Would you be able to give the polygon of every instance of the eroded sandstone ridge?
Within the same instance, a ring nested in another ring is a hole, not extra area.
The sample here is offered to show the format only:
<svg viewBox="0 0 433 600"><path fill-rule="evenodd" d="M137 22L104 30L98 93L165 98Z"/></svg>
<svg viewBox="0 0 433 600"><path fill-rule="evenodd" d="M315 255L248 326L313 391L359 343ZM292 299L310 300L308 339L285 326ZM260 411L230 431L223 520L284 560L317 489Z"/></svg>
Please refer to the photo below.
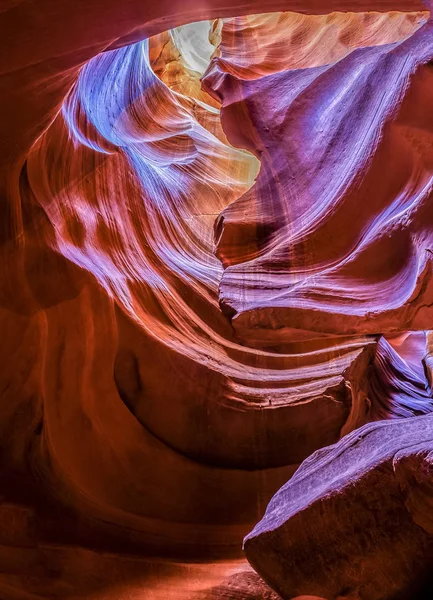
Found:
<svg viewBox="0 0 433 600"><path fill-rule="evenodd" d="M0 511L0 598L140 598L241 599L314 597L371 600L409 598L423 586L433 562L430 509L430 451L433 440L432 360L433 146L433 27L425 5L414 1L348 2L252 1L228 7L223 3L69 2L8 2L0 8L0 29L6 50L0 58L2 232L0 421L3 483ZM246 556L265 582L240 558L244 535Z"/></svg>

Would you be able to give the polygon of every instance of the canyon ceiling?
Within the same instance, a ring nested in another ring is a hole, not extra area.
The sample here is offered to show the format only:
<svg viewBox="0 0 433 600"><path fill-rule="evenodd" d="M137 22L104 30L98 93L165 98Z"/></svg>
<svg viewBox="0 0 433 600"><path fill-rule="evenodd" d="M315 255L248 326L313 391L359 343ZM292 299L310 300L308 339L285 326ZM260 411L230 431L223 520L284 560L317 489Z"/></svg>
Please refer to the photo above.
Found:
<svg viewBox="0 0 433 600"><path fill-rule="evenodd" d="M173 0L3 0L0 4L0 190L1 194L0 377L0 600L165 600L409 600L433 597L433 47L433 27L429 2L393 0Z"/></svg>

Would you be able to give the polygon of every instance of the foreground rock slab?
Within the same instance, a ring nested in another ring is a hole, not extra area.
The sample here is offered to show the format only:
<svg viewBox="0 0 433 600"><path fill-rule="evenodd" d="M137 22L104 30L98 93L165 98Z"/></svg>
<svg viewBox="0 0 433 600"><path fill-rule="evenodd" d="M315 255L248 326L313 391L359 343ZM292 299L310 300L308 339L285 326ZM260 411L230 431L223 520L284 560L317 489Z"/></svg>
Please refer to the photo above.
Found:
<svg viewBox="0 0 433 600"><path fill-rule="evenodd" d="M369 424L350 434L335 445L317 452L304 462L293 477L272 499L263 518L245 539L244 547L248 560L264 579L286 600L308 595L335 600L397 600L424 598L431 576L433 561L433 520L431 514L433 491L431 480L433 449L433 419L429 416L398 421Z"/></svg>

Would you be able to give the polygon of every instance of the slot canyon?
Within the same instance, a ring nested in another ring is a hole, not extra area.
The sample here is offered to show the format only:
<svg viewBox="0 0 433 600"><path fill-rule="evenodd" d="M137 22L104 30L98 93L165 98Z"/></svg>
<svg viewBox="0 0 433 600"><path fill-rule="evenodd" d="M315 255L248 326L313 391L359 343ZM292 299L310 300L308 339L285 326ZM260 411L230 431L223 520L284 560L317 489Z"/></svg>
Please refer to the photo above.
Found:
<svg viewBox="0 0 433 600"><path fill-rule="evenodd" d="M0 213L0 600L431 600L433 596L433 23L428 0L0 0Z"/></svg>

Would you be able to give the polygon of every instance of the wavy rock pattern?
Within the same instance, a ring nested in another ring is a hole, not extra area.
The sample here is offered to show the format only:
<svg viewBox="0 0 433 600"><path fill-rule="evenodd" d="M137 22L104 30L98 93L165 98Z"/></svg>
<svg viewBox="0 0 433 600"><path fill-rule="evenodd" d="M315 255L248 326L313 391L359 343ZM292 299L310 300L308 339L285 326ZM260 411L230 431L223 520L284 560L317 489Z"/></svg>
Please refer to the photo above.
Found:
<svg viewBox="0 0 433 600"><path fill-rule="evenodd" d="M194 19L256 11L259 2L227 8L189 3L181 13L166 6L128 8L77 6L67 28L65 1L58 10L49 2L40 32L4 65L2 108L11 113L2 137L4 208L0 321L5 341L0 350L2 360L0 426L6 504L0 512L0 544L9 550L1 560L0 592L6 597L117 598L124 593L139 598L144 585L151 598L276 598L273 592L238 558L242 538L262 516L268 501L310 453L346 438L323 454L332 458L329 469L353 484L354 504L359 501L350 445L364 423L374 439L366 445L365 473L373 473L403 451L392 485L404 491L408 512L423 531L413 548L421 572L430 534L428 480L410 486L429 463L426 452L403 454L418 427L427 431L432 407L430 317L431 174L429 104L431 93L431 28L427 13L311 16L288 13L209 21L196 26L175 27ZM270 560L262 562L262 536L267 524L247 539L247 554L258 571L287 598L302 593L335 594L320 574L311 591L304 589L301 568L298 585L285 588L269 574L274 541L269 535ZM32 17L32 3L16 3L0 15L0 30L17 30L11 48L23 41L22 25ZM312 455L287 486L314 479L322 454ZM388 431L396 432L391 445L373 460L369 453ZM209 567L183 564L191 557L225 559ZM284 487L276 499L292 528ZM177 556L176 562L142 558L143 552ZM317 498L331 490L333 480L326 470ZM422 10L419 2L399 3L397 9ZM399 589L411 583L409 573L402 568ZM313 13L327 12L329 3L317 2ZM92 576L81 566L88 560L95 566ZM361 11L372 7L360 2L350 8ZM327 523L331 528L336 511L332 505ZM286 8L288 3L276 2L268 10ZM68 544L89 547L76 553ZM138 552L137 561L120 554ZM377 589L387 591L378 574Z"/></svg>
<svg viewBox="0 0 433 600"><path fill-rule="evenodd" d="M248 343L261 348L284 338L315 339L319 333L345 335L379 330L388 334L411 327L428 327L431 320L432 171L430 163L431 127L427 99L431 93L432 29L429 21L405 41L357 50L335 62L319 56L307 69L299 59L293 72L281 62L273 75L267 63L272 47L252 67L235 58L254 29L253 19L238 19L222 47L222 58L215 58L205 78L206 89L223 102L222 118L229 140L254 152L261 159L261 171L252 190L226 209L216 224L218 253L226 269L222 278L220 302L239 336ZM244 540L247 559L282 598L368 599L419 598L431 593L431 460L433 433L431 416L367 425L343 438L338 444L312 454L271 501L262 520ZM419 407L430 405L431 390L425 384L429 368L425 336L421 333L380 340L373 364L368 371L369 389L365 402L377 399L368 416L377 420L407 415L403 405L425 390ZM343 433L363 423L358 410ZM394 398L385 408L380 406L383 397ZM418 372L421 387L414 382Z"/></svg>
<svg viewBox="0 0 433 600"><path fill-rule="evenodd" d="M433 87L430 62L433 57L431 25L427 23L403 42L356 50L334 64L283 72L253 80L239 80L223 62L216 60L205 81L223 101L223 122L232 141L239 142L236 131L241 131L251 150L261 158L261 169L256 186L222 213L217 224L218 254L226 267L221 284L221 303L239 336L250 343L265 344L280 337L310 338L320 333L340 335L400 331L413 327L427 330L432 319L431 248L432 126L427 108Z"/></svg>
<svg viewBox="0 0 433 600"><path fill-rule="evenodd" d="M374 339L335 340L310 346L294 345L281 353L260 351L240 346L218 306L218 283L223 270L213 253L212 228L215 216L250 185L256 164L247 155L224 144L211 131L218 127L211 107L169 90L151 71L145 42L98 56L83 69L58 118L31 151L27 161L27 184L34 203L43 207L50 223L46 242L72 262L93 274L101 289L84 286L77 305L81 323L92 305L97 306L99 323L80 331L81 339L91 338L79 348L81 359L72 344L67 364L86 362L95 354L95 343L109 353L105 359L114 366L114 378L104 384L112 400L109 416L122 411L123 431L129 431L127 447L119 439L112 451L121 453L120 472L104 471L103 437L111 437L106 405L87 406L96 376L90 370L79 388L65 386L65 412L72 409L69 393L75 398L73 419L88 418L88 449L78 456L73 452L76 432L67 421L45 410L43 434L50 438L48 453L54 457L67 488L85 494L100 516L108 512L111 521L152 516L167 518L187 524L185 538L173 534L178 543L192 542L191 522L197 520L197 533L210 519L236 524L237 532L255 520L257 498L282 483L292 468L316 448L335 442L348 417L352 400L348 385L359 386L369 360L364 347L374 347ZM190 475L177 465L178 484L168 472L155 472L155 462L164 461L168 447L175 461L189 464ZM190 497L191 476L200 481L209 480L209 491L202 485L199 514ZM145 470L141 476L124 466L133 454ZM109 485L113 478L128 490L128 500ZM218 485L223 488L216 499L212 474L219 468ZM143 492L156 475L155 496ZM103 329L106 339L93 340L92 330ZM135 420L138 438L134 441L128 420ZM93 426L96 411L102 410L97 431ZM162 457L148 447L161 444ZM218 522L214 535L222 537L222 522ZM161 497L169 481L171 487L164 503ZM155 110L160 104L165 108L159 119ZM256 469L260 469L266 483L257 478ZM234 507L233 495L238 497L239 508ZM127 513L116 518L114 509ZM109 297L117 301L115 312Z"/></svg>

